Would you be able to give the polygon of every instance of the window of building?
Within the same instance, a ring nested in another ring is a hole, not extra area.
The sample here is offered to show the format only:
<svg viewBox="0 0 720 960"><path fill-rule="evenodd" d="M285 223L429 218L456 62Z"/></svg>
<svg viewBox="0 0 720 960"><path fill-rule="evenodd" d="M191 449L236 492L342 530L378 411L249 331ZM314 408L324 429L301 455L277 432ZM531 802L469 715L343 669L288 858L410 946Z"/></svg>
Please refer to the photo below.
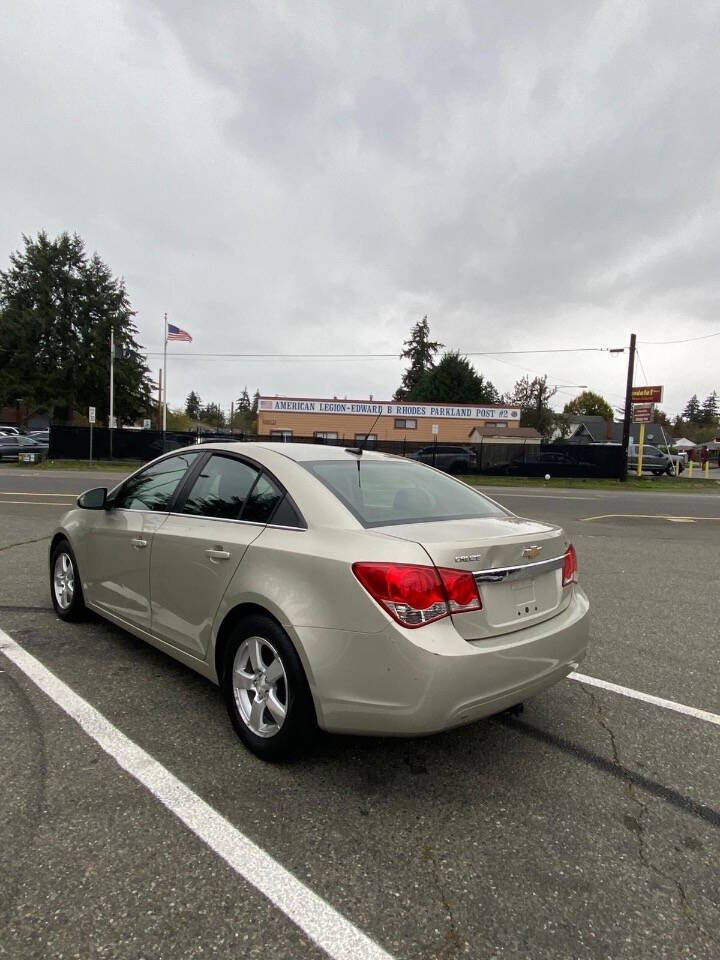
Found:
<svg viewBox="0 0 720 960"><path fill-rule="evenodd" d="M417 423L416 419L401 419L395 418L394 425L396 429L417 429Z"/></svg>
<svg viewBox="0 0 720 960"><path fill-rule="evenodd" d="M496 423L494 422L488 425L495 429L506 429L508 425L506 422L498 422Z"/></svg>
<svg viewBox="0 0 720 960"><path fill-rule="evenodd" d="M317 440L331 441L335 441L339 438L337 432L325 431L316 431L314 434L314 438Z"/></svg>
<svg viewBox="0 0 720 960"><path fill-rule="evenodd" d="M285 442L286 442L292 439L293 434L292 430L275 429L270 431L271 438Z"/></svg>
<svg viewBox="0 0 720 960"><path fill-rule="evenodd" d="M356 433L355 436L355 444L361 444L367 448L371 448L375 446L377 441L377 434L373 433L368 434Z"/></svg>

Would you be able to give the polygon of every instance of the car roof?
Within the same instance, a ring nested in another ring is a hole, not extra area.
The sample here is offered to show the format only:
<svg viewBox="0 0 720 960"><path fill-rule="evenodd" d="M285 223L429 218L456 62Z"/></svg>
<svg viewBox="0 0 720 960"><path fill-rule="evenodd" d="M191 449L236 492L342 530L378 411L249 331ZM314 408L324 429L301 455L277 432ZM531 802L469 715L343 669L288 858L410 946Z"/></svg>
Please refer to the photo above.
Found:
<svg viewBox="0 0 720 960"><path fill-rule="evenodd" d="M203 443L199 445L200 449L212 449L245 454L252 457L254 451L265 450L269 452L282 455L296 462L323 460L344 460L357 461L359 455L348 451L359 449L349 444L347 449L342 446L285 442L268 442L216 441L209 443ZM391 460L396 459L393 455L371 450L365 449L362 454L363 459L380 460Z"/></svg>

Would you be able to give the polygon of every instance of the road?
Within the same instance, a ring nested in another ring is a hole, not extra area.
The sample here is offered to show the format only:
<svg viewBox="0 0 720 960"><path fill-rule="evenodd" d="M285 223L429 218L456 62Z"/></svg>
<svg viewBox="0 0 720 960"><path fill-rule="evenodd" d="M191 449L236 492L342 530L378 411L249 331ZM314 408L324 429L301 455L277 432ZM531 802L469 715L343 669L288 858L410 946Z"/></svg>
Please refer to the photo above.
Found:
<svg viewBox="0 0 720 960"><path fill-rule="evenodd" d="M352 923L396 958L712 958L720 953L720 728L710 722L569 679L528 703L523 716L497 718L433 738L404 741L322 736L306 758L288 766L267 766L244 751L231 731L216 687L155 650L100 620L74 626L57 621L49 604L46 563L49 532L79 491L90 486L119 482L119 474L51 473L0 468L0 627L149 755ZM0 957L158 957L237 956L313 957L324 955L290 920L128 773L0 651L0 876ZM563 524L578 549L582 581L593 606L592 648L582 674L713 713L720 713L718 654L720 496L506 488L487 491L516 513Z"/></svg>

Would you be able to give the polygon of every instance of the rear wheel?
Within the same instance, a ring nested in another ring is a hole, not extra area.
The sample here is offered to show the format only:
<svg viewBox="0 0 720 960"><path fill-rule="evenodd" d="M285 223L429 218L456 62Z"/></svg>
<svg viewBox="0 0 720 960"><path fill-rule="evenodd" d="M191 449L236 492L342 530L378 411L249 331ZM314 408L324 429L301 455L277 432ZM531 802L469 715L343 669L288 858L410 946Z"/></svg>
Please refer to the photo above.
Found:
<svg viewBox="0 0 720 960"><path fill-rule="evenodd" d="M279 625L268 617L255 615L240 622L234 630L226 646L221 685L232 724L243 743L258 756L267 760L287 759L298 753L311 736L315 726L314 706L302 665L292 643Z"/></svg>
<svg viewBox="0 0 720 960"><path fill-rule="evenodd" d="M87 614L76 560L70 545L67 540L62 540L57 543L52 552L50 566L50 579L51 597L55 611L60 618L67 621L76 621L84 619Z"/></svg>

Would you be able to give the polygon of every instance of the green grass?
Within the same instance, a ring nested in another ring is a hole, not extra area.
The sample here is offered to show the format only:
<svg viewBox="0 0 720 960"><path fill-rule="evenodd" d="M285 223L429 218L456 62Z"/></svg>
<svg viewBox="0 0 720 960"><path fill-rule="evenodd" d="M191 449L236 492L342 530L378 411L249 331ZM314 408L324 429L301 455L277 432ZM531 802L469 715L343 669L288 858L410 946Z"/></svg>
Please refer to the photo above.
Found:
<svg viewBox="0 0 720 960"><path fill-rule="evenodd" d="M46 460L40 463L33 464L29 463L17 463L11 462L5 465L14 467L19 470L28 469L45 471L64 470L109 472L130 473L143 465L143 461L135 460L120 461L116 460L93 460L91 464L88 460Z"/></svg>
<svg viewBox="0 0 720 960"><path fill-rule="evenodd" d="M720 493L720 480L714 479L659 477L629 477L624 483L614 479L599 479L551 478L548 482L542 478L504 477L499 476L473 475L460 477L466 484L487 487L495 486L561 488L595 490L637 491L671 493Z"/></svg>

